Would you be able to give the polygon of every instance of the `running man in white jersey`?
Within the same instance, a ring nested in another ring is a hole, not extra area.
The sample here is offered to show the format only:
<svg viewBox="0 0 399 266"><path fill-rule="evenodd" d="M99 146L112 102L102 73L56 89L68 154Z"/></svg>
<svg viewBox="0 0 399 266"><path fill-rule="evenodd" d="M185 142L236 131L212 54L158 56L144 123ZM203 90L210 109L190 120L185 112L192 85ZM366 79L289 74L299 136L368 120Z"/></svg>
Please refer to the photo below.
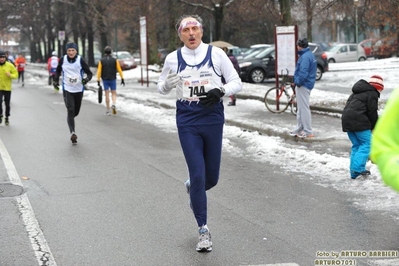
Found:
<svg viewBox="0 0 399 266"><path fill-rule="evenodd" d="M202 43L203 30L201 18L195 15L183 15L178 21L176 27L180 40L184 43L183 47L171 53L166 57L162 72L157 87L160 94L167 94L176 87L176 119L181 146L184 154L189 173L189 179L185 182L187 190L190 196L190 202L198 227L199 241L196 247L196 251L212 251L212 243L207 221L207 198L206 191L218 184L221 160L224 114L223 97L238 93L242 88L242 83L231 61L222 49ZM221 82L224 77L225 85Z"/></svg>
<svg viewBox="0 0 399 266"><path fill-rule="evenodd" d="M84 92L84 85L92 79L92 73L87 63L78 53L78 46L74 43L67 43L66 48L67 54L61 58L57 67L54 79L54 86L59 86L59 79L62 72L62 88L65 105L67 109L67 120L70 132L70 139L73 144L77 144L77 136L75 132L75 117L79 114ZM87 76L84 78L84 73Z"/></svg>

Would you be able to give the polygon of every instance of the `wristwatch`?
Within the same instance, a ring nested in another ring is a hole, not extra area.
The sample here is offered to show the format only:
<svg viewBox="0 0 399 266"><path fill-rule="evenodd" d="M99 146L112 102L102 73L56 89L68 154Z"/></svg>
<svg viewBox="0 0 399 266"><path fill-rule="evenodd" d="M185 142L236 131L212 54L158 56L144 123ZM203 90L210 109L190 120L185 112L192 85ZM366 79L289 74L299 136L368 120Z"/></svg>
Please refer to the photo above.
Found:
<svg viewBox="0 0 399 266"><path fill-rule="evenodd" d="M221 91L223 97L225 95L225 91L224 87L219 87L218 89Z"/></svg>

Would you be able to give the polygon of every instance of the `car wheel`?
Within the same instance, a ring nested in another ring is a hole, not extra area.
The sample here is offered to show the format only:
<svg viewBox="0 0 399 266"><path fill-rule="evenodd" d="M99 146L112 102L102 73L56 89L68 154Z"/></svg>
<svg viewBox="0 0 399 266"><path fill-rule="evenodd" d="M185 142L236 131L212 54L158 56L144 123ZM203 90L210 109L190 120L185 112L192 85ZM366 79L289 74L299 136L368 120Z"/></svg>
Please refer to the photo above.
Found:
<svg viewBox="0 0 399 266"><path fill-rule="evenodd" d="M322 78L323 72L320 66L317 67L316 76L316 80L320 80Z"/></svg>
<svg viewBox="0 0 399 266"><path fill-rule="evenodd" d="M332 58L331 57L328 61L328 63L335 63L335 60Z"/></svg>
<svg viewBox="0 0 399 266"><path fill-rule="evenodd" d="M357 60L360 61L365 61L367 59L365 57L361 57Z"/></svg>
<svg viewBox="0 0 399 266"><path fill-rule="evenodd" d="M265 72L261 69L259 68L255 68L257 69L253 69L250 73L250 77L249 75L250 82L255 83L260 83L264 80L265 76Z"/></svg>

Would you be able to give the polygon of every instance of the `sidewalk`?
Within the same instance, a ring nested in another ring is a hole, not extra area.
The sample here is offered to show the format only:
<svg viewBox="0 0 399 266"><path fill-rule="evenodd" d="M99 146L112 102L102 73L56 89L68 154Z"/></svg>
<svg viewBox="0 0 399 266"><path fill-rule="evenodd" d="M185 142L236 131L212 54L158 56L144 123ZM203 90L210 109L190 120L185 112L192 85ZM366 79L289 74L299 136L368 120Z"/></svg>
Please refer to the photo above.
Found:
<svg viewBox="0 0 399 266"><path fill-rule="evenodd" d="M305 142L327 142L338 144L346 149L349 144L346 133L342 132L340 116L341 110L324 106L311 105L312 115L312 124L315 137L310 139L299 139L288 135L288 132L296 129L296 117L291 113L289 108L286 112L279 114L275 114L268 111L265 106L263 99L265 93L273 84L253 86L253 84L244 84L245 88L237 95L237 106L227 106L228 98L224 98L225 104L225 108L226 124L233 125L251 131L256 131L262 134L272 136L277 136L285 139ZM132 97L128 92L141 90L144 94L153 93L155 97L151 97L150 102L164 108L173 109L175 106L174 94L172 93L166 97L158 95L156 88L156 79L151 79L149 86L145 82L142 86L140 80L134 79L129 80L125 78L126 83L126 87L120 87L118 94L123 97L129 94L127 97ZM41 65L27 68L26 72L43 77L47 77L47 68L39 66ZM91 81L88 85L89 89L97 90L96 82ZM93 73L96 74L96 69L92 69Z"/></svg>

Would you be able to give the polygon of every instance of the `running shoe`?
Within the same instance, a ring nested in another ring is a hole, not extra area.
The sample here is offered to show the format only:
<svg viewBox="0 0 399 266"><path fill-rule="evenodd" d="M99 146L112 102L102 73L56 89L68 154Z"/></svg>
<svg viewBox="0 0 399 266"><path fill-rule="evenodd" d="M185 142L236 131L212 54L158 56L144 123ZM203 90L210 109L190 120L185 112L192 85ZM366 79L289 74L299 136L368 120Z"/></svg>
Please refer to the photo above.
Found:
<svg viewBox="0 0 399 266"><path fill-rule="evenodd" d="M105 114L105 115L110 116L111 115L110 111L107 110Z"/></svg>
<svg viewBox="0 0 399 266"><path fill-rule="evenodd" d="M303 139L308 138L314 138L314 134L307 134L303 132L302 132L296 136Z"/></svg>
<svg viewBox="0 0 399 266"><path fill-rule="evenodd" d="M70 139L72 143L73 144L77 144L77 135L74 133L73 132Z"/></svg>
<svg viewBox="0 0 399 266"><path fill-rule="evenodd" d="M351 172L351 177L352 179L356 179L359 176L367 176L371 175L371 172L368 170L364 170L366 171L358 172Z"/></svg>
<svg viewBox="0 0 399 266"><path fill-rule="evenodd" d="M363 176L366 176L371 175L371 172L368 170L364 170L366 171L362 171L360 174Z"/></svg>
<svg viewBox="0 0 399 266"><path fill-rule="evenodd" d="M5 125L9 125L9 118L7 116L5 119Z"/></svg>
<svg viewBox="0 0 399 266"><path fill-rule="evenodd" d="M117 114L116 108L115 105L112 105L112 112L114 115Z"/></svg>
<svg viewBox="0 0 399 266"><path fill-rule="evenodd" d="M289 135L295 137L297 137L299 133L295 131L291 131L290 133L289 131Z"/></svg>
<svg viewBox="0 0 399 266"><path fill-rule="evenodd" d="M199 230L199 241L196 247L196 251L201 252L208 252L212 251L212 246L211 235L208 228L204 226L202 226Z"/></svg>

